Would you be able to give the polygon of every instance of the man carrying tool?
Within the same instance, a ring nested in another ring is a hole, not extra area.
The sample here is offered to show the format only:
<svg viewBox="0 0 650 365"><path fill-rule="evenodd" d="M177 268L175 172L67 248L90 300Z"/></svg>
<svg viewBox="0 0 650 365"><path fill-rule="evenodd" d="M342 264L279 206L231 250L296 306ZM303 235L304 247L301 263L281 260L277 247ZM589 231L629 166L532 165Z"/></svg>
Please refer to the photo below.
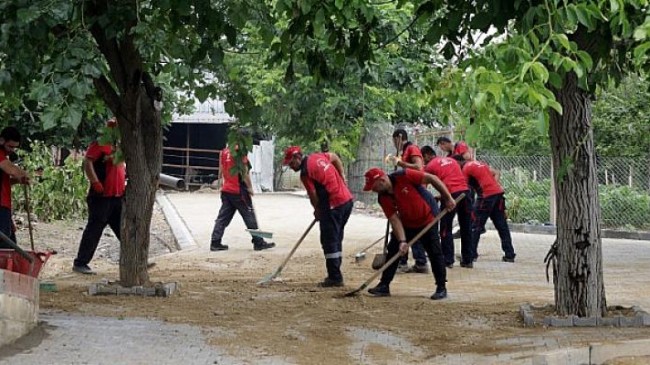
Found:
<svg viewBox="0 0 650 365"><path fill-rule="evenodd" d="M252 196L254 195L249 171L249 162L247 156L242 156L242 163L244 166L244 171L232 175L231 170L235 165L235 161L227 145L220 153L219 166L219 179L223 179L223 184L221 190L221 200L222 204L215 222L211 238L210 251L219 251L228 250L228 245L222 244L222 238L226 228L232 220L236 211L240 214L243 219L246 226L249 230L254 230L258 229L257 219L252 204ZM253 250L258 251L268 249L275 247L275 243L271 242L267 242L262 238L256 235L252 235ZM235 145L235 149L239 148Z"/></svg>
<svg viewBox="0 0 650 365"><path fill-rule="evenodd" d="M432 184L441 194L442 199L447 209L453 210L456 204L448 190L439 178L430 174L410 169L395 172L388 175L382 170L378 168L371 168L365 174L365 180L364 191L373 191L378 193L378 201L390 223L392 228L391 238L388 247L388 257L392 257L397 254L403 255L407 253L408 246L407 242L416 236L429 224L433 222L438 210L434 197L422 184ZM436 290L432 295L430 299L437 300L447 297L446 280L446 271L436 223L425 233L420 240L429 257L436 286ZM382 274L379 284L367 291L374 296L390 296L390 283L394 277L398 264L396 259Z"/></svg>
<svg viewBox="0 0 650 365"><path fill-rule="evenodd" d="M386 160L397 168L398 167L405 169L413 169L419 171L423 171L424 165L422 155L418 147L408 140L408 136L405 130L400 128L395 130L392 136L394 145L401 155L401 158L389 155ZM427 273L427 257L425 251L420 242L412 246L412 251L415 263L412 267L408 267L408 253L400 258L400 262L399 267L401 272L408 273Z"/></svg>
<svg viewBox="0 0 650 365"><path fill-rule="evenodd" d="M16 165L12 161L16 158L15 149L19 148L21 141L21 136L19 131L14 127L6 127L0 133L0 231L8 237L15 243L16 241L15 230L12 217L12 200L11 195L12 185L16 183L25 184L30 184L28 173ZM0 241L0 248L13 248L10 245Z"/></svg>
<svg viewBox="0 0 650 365"><path fill-rule="evenodd" d="M460 266L466 268L473 268L473 261L474 256L472 243L473 231L473 202L470 196L468 184L459 164L455 159L448 157L437 157L432 147L428 146L422 146L421 151L426 165L424 171L438 177L445 185L454 199L464 193L466 197L458 203L456 209L443 217L440 222L440 232L442 247L446 267L453 267L454 261L454 244L452 230L454 215L457 214L461 233L461 261Z"/></svg>
<svg viewBox="0 0 650 365"><path fill-rule="evenodd" d="M473 235L473 246L474 260L479 256L477 250L480 237L478 233L484 230L488 217L492 220L501 240L501 244L504 255L501 261L515 263L515 254L507 221L504 191L498 181L499 176L499 172L493 169L486 162L472 160L461 162L462 170L469 183L477 193L477 200L475 206L476 221L475 221L477 233ZM461 159L457 155L456 159Z"/></svg>
<svg viewBox="0 0 650 365"><path fill-rule="evenodd" d="M295 171L300 171L301 180L306 189L313 207L315 220L319 220L321 245L325 256L328 276L317 285L324 287L339 287L344 285L343 277L340 268L342 260L342 244L344 237L344 229L352 210L353 204L353 197L346 184L344 177L343 164L336 154L329 152L314 153L303 157L300 146L291 146L286 149L283 164L288 166Z"/></svg>

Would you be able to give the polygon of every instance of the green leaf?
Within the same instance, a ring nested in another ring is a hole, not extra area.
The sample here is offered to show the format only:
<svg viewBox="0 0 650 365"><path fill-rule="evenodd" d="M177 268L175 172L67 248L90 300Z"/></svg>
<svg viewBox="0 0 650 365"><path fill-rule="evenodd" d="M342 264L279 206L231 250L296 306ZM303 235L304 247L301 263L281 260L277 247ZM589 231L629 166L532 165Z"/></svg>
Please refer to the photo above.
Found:
<svg viewBox="0 0 650 365"><path fill-rule="evenodd" d="M619 8L619 5L618 0L610 0L610 4L611 12L614 13L618 12Z"/></svg>
<svg viewBox="0 0 650 365"><path fill-rule="evenodd" d="M647 36L647 31L646 29L642 27L638 27L634 32L633 36L635 40L639 41L645 39Z"/></svg>
<svg viewBox="0 0 650 365"><path fill-rule="evenodd" d="M539 62L536 62L532 64L531 68L533 72L539 80L540 79L543 83L547 83L549 76L548 70L544 66L544 65Z"/></svg>
<svg viewBox="0 0 650 365"><path fill-rule="evenodd" d="M537 118L535 118L536 123L536 127L537 129L540 134L545 135L548 133L548 126L549 126L547 113L543 110L540 110L537 115Z"/></svg>
<svg viewBox="0 0 650 365"><path fill-rule="evenodd" d="M73 107L69 107L67 111L62 120L63 124L68 125L74 128L77 128L81 121L82 117L82 113L80 110Z"/></svg>
<svg viewBox="0 0 650 365"><path fill-rule="evenodd" d="M549 75L549 81L550 85L557 89L561 89L563 84L562 78L558 73L554 72L550 72Z"/></svg>
<svg viewBox="0 0 650 365"><path fill-rule="evenodd" d="M579 4L581 5L576 6L576 15L578 19L579 22L585 26L590 30L594 27L593 23L591 19L590 13L586 6L583 4Z"/></svg>
<svg viewBox="0 0 650 365"><path fill-rule="evenodd" d="M547 99L548 105L550 107L556 111L557 113L561 115L563 113L563 109L560 103L555 100L549 99Z"/></svg>
<svg viewBox="0 0 650 365"><path fill-rule="evenodd" d="M567 34L556 34L555 37L565 49L570 50L571 50L571 46L568 37L565 35Z"/></svg>
<svg viewBox="0 0 650 365"><path fill-rule="evenodd" d="M47 131L48 130L53 128L56 126L61 114L59 109L57 108L48 107L41 116L40 118L43 125L43 129Z"/></svg>
<svg viewBox="0 0 650 365"><path fill-rule="evenodd" d="M520 81L523 81L526 74L529 69L532 65L534 63L530 62L525 62L519 75Z"/></svg>
<svg viewBox="0 0 650 365"><path fill-rule="evenodd" d="M344 5L344 0L335 0L335 7L339 10L343 9Z"/></svg>
<svg viewBox="0 0 650 365"><path fill-rule="evenodd" d="M480 91L474 99L474 104L478 109L482 109L485 104L487 98L487 94Z"/></svg>
<svg viewBox="0 0 650 365"><path fill-rule="evenodd" d="M591 70L593 66L593 62L591 56L586 52L581 50L577 52L577 55L580 59L585 67L587 71Z"/></svg>
<svg viewBox="0 0 650 365"><path fill-rule="evenodd" d="M535 89L531 87L529 88L528 89L528 98L530 103L533 104L537 103L540 104L543 109L547 108L548 102L547 98L540 93L535 90Z"/></svg>
<svg viewBox="0 0 650 365"><path fill-rule="evenodd" d="M650 42L645 42L638 46L634 49L634 56L637 61L640 61L646 54L650 48Z"/></svg>

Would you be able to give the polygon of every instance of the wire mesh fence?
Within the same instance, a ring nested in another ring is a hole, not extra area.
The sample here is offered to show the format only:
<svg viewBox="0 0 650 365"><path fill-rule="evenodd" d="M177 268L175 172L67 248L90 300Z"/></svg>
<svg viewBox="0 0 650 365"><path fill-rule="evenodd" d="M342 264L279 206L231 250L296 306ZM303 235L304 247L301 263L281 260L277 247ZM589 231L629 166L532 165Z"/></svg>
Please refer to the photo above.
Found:
<svg viewBox="0 0 650 365"><path fill-rule="evenodd" d="M597 159L602 224L603 228L634 230L650 230L650 157L644 158L601 158ZM543 224L552 224L551 184L552 174L550 156L502 156L481 154L480 150L475 158L486 162L501 172L500 181L506 193L509 220L514 223ZM367 205L376 205L376 194L362 191L365 171L371 167L380 167L389 172L393 169L384 163L384 157L390 153L395 154L395 149L391 138L393 127L387 125L369 131L362 142L356 160L348 164L347 169L348 184L356 200ZM429 145L436 149L435 143L438 137L445 136L453 140L453 133L448 131L440 132L412 133L412 139L420 146ZM291 172L283 176L282 187L302 188L298 174Z"/></svg>

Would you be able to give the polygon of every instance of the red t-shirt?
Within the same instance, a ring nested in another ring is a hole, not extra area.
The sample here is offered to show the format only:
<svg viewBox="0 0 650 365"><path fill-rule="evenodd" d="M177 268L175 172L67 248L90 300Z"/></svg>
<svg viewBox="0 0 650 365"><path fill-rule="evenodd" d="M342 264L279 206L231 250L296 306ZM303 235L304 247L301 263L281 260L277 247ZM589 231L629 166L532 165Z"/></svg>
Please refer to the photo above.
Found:
<svg viewBox="0 0 650 365"><path fill-rule="evenodd" d="M10 175L5 172L0 170L0 206L10 209L12 208L11 189L11 184ZM0 146L0 162L2 162L9 159L5 150L3 146Z"/></svg>
<svg viewBox="0 0 650 365"><path fill-rule="evenodd" d="M224 148L220 154L220 158L222 162L222 175L224 180L222 188L222 192L237 194L241 193L241 186L239 176L239 174L231 175L230 169L235 166L235 162L231 153L228 148ZM247 156L242 156L242 163L246 165L248 164L248 160Z"/></svg>
<svg viewBox="0 0 650 365"><path fill-rule="evenodd" d="M404 227L409 228L417 228L422 227L433 221L435 216L433 210L433 204L436 204L434 196L422 186L424 176L423 172L411 169L400 170L389 175L393 186L393 192L379 194L378 201L388 219L396 213L397 213Z"/></svg>
<svg viewBox="0 0 650 365"><path fill-rule="evenodd" d="M95 172L104 189L103 197L119 197L124 196L126 176L125 162L115 165L111 156L113 150L111 145L100 145L96 142L92 142L89 146L86 152L85 157L91 160L95 169ZM91 194L94 192L91 187Z"/></svg>
<svg viewBox="0 0 650 365"><path fill-rule="evenodd" d="M308 192L316 192L319 198L319 202L323 204L326 202L330 210L350 201L353 197L341 175L331 162L329 153L313 153L304 158L301 167L301 179L305 187Z"/></svg>
<svg viewBox="0 0 650 365"><path fill-rule="evenodd" d="M402 161L404 161L408 163L414 163L413 157L419 157L421 158L423 162L423 157L421 153L419 148L414 144L410 142L408 142L404 147L402 153Z"/></svg>
<svg viewBox="0 0 650 365"><path fill-rule="evenodd" d="M489 165L483 162L477 161L470 161L465 164L462 170L468 181L476 191L479 198L486 198L494 195L503 193L504 191L498 182L492 174Z"/></svg>
<svg viewBox="0 0 650 365"><path fill-rule="evenodd" d="M425 167L425 172L435 175L443 182L451 194L458 192L468 190L467 181L458 163L455 159L447 157L434 157Z"/></svg>
<svg viewBox="0 0 650 365"><path fill-rule="evenodd" d="M466 143L462 141L458 141L454 146L454 148L452 154L453 155L461 155L468 151L469 149Z"/></svg>

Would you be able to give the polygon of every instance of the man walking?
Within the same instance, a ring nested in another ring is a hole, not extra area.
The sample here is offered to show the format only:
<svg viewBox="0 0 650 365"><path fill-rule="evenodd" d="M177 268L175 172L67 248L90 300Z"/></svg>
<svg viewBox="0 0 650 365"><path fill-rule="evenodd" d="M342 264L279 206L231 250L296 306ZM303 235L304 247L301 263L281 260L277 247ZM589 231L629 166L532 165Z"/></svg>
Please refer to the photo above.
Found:
<svg viewBox="0 0 650 365"><path fill-rule="evenodd" d="M440 233L445 264L448 268L452 268L455 260L454 251L455 253L452 229L454 217L457 213L460 228L461 238L461 261L460 266L466 268L473 268L473 259L474 257L472 236L473 238L473 202L470 196L469 188L465 177L458 162L454 159L447 157L437 157L432 147L428 146L423 146L421 150L426 165L424 171L438 177L445 185L454 199L464 193L466 197L458 203L455 210L450 212L441 219L440 224Z"/></svg>
<svg viewBox="0 0 650 365"><path fill-rule="evenodd" d="M12 161L15 157L15 149L19 148L21 141L21 136L18 130L14 127L6 127L0 133L0 231L8 237L15 243L16 239L12 216L12 200L11 195L12 185L16 183L25 184L29 184L30 180L26 171L15 165ZM9 245L0 240L0 248L14 248Z"/></svg>
<svg viewBox="0 0 650 365"><path fill-rule="evenodd" d="M89 146L84 157L83 166L86 176L91 184L86 199L88 207L88 220L82 236L77 255L73 264L73 271L84 274L94 274L93 270L88 266L94 255L104 229L108 224L119 241L121 237L120 231L122 202L125 190L125 178L126 174L124 162L113 161L116 146L112 144L100 144L95 140ZM117 125L116 118L107 120L107 128L113 128Z"/></svg>
<svg viewBox="0 0 650 365"><path fill-rule="evenodd" d="M378 201L390 223L392 228L391 236L388 248L388 258L392 257L397 254L406 254L408 247L407 242L413 238L435 219L437 204L433 196L422 184L432 184L441 194L445 206L449 209L454 209L456 205L450 193L440 179L430 174L410 169L394 172L389 175L379 168L371 168L365 174L366 181L363 190L378 192ZM447 295L446 282L446 271L438 231L438 225L434 224L419 240L428 254L436 286L436 290L430 298L434 300L444 299ZM383 272L379 284L367 291L374 296L390 296L390 285L399 264L395 261Z"/></svg>
<svg viewBox="0 0 650 365"><path fill-rule="evenodd" d="M463 173L466 177L470 185L476 192L478 197L475 206L476 221L475 221L477 233L473 235L473 245L474 260L479 256L477 250L480 237L478 233L484 230L489 216L498 232L501 242L502 249L504 253L502 260L505 262L515 263L515 254L507 221L504 191L498 181L499 173L484 162L471 160L461 164Z"/></svg>
<svg viewBox="0 0 650 365"><path fill-rule="evenodd" d="M228 250L229 246L222 244L222 238L226 228L232 220L236 211L240 214L243 219L245 224L248 229L258 229L258 225L254 209L252 203L253 190L249 170L249 162L247 156L242 156L242 162L245 171L234 174L230 171L235 165L235 161L228 147L226 147L220 152L219 167L219 175L223 180L223 184L221 190L221 200L222 204L215 222L211 238L210 251L219 251ZM258 251L275 247L275 244L271 242L266 242L263 238L252 235L253 250Z"/></svg>
<svg viewBox="0 0 650 365"><path fill-rule="evenodd" d="M317 285L324 287L339 287L344 285L343 277L340 268L342 260L342 244L344 237L344 229L352 210L353 204L353 197L345 182L342 162L336 154L329 152L314 153L303 157L300 146L291 146L286 149L283 164L288 166L295 171L300 171L301 180L306 189L313 207L315 219L319 220L321 245L325 256L326 266L328 276Z"/></svg>

